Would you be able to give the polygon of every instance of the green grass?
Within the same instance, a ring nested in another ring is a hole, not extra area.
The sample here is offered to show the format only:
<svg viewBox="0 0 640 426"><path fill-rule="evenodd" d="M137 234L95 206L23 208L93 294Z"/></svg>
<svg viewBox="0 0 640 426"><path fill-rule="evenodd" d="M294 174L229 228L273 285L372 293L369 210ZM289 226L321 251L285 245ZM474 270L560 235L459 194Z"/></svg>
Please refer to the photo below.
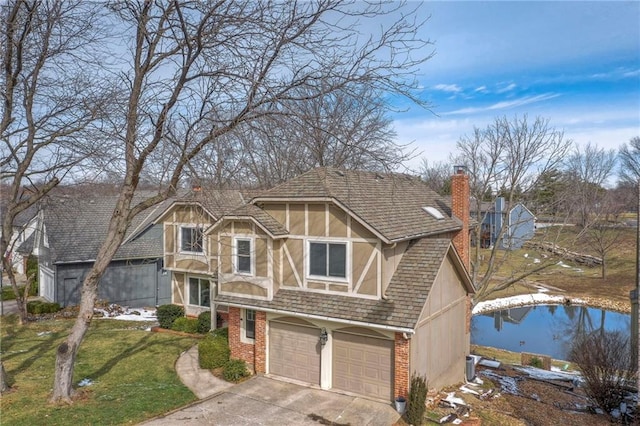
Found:
<svg viewBox="0 0 640 426"><path fill-rule="evenodd" d="M15 316L6 316L1 319L2 340L0 345L3 362L12 388L10 392L3 394L0 403L1 423L15 425L45 424L50 425L101 425L134 424L189 403L196 399L192 392L181 383L174 369L174 364L180 353L197 343L197 339L165 333L154 333L142 330L142 323L104 319L94 320L79 351L75 366L74 387L77 391L73 404L69 406L58 406L47 403L52 390L56 348L70 330L73 320L46 321L19 326ZM84 387L76 387L82 379L90 379L94 384Z"/></svg>

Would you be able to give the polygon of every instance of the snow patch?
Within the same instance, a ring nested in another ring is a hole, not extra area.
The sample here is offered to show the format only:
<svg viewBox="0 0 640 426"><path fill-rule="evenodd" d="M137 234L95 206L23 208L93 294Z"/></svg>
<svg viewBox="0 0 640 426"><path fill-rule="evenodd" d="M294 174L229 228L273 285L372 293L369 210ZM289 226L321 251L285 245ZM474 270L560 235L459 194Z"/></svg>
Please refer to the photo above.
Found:
<svg viewBox="0 0 640 426"><path fill-rule="evenodd" d="M83 378L78 384L79 387L84 387L93 385L94 382L91 379L87 378Z"/></svg>
<svg viewBox="0 0 640 426"><path fill-rule="evenodd" d="M521 295L480 302L475 305L472 312L474 315L518 306L527 306L539 304L563 304L568 302L575 304L584 304L585 302L580 299L570 299L570 300L563 296L557 296L540 293L533 293L531 294Z"/></svg>

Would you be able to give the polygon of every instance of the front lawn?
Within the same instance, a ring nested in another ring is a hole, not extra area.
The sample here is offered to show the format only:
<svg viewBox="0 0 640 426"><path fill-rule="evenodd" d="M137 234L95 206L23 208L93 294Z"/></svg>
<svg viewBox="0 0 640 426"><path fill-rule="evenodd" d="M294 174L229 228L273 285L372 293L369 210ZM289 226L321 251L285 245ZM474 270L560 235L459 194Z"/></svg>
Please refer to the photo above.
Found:
<svg viewBox="0 0 640 426"><path fill-rule="evenodd" d="M55 320L32 323L22 327L18 326L16 316L1 317L1 355L12 389L2 396L0 403L0 420L1 424L22 425L45 424L49 425L122 424L134 424L197 400L192 392L182 384L175 372L174 364L180 353L197 343L198 339L166 333L154 333L143 330L149 324L110 319L95 319L80 349L75 368L74 383L77 393L72 406L55 406L48 403L52 388L56 348L67 334L73 324L73 320ZM89 385L81 387L77 385L82 382Z"/></svg>

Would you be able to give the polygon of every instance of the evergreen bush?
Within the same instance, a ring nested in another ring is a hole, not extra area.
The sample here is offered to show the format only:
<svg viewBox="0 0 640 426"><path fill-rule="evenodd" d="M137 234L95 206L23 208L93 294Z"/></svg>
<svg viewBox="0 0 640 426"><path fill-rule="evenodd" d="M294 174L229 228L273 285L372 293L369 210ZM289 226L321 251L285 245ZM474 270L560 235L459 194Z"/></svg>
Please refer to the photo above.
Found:
<svg viewBox="0 0 640 426"><path fill-rule="evenodd" d="M206 311L199 314L197 321L197 332L203 334L208 332L211 328L211 313L210 311Z"/></svg>
<svg viewBox="0 0 640 426"><path fill-rule="evenodd" d="M422 425L425 411L425 405L427 394L427 385L425 377L414 374L412 375L408 401L408 407L406 411L406 417L409 424L416 425Z"/></svg>
<svg viewBox="0 0 640 426"><path fill-rule="evenodd" d="M200 341L198 345L199 363L201 368L206 369L212 369L222 367L229 361L230 351L228 342L226 329L218 329L215 334L210 334Z"/></svg>
<svg viewBox="0 0 640 426"><path fill-rule="evenodd" d="M197 333L198 327L198 319L195 318L181 317L176 318L171 326L171 330L178 331L188 333Z"/></svg>
<svg viewBox="0 0 640 426"><path fill-rule="evenodd" d="M167 305L162 305L157 308L156 314L160 327L166 329L171 329L173 323L175 319L184 316L184 307L172 304L165 304Z"/></svg>
<svg viewBox="0 0 640 426"><path fill-rule="evenodd" d="M27 312L30 314L41 314L54 313L59 311L62 309L58 303L53 303L37 300L35 301L29 301L27 304Z"/></svg>
<svg viewBox="0 0 640 426"><path fill-rule="evenodd" d="M226 381L234 382L238 382L243 378L249 376L249 372L246 367L245 361L238 359L231 359L224 365L224 369L223 376Z"/></svg>

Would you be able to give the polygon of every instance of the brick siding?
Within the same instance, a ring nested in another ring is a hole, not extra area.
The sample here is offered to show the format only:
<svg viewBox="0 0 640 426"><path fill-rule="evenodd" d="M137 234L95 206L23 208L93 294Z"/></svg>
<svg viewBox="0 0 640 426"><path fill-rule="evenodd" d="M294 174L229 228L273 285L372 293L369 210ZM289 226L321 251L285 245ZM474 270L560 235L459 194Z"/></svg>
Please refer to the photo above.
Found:
<svg viewBox="0 0 640 426"><path fill-rule="evenodd" d="M241 339L241 308L229 307L229 314L228 331L229 337L230 357L234 359L239 359L243 360L247 363L247 367L251 370L255 370L254 359L254 351L255 345L242 342Z"/></svg>
<svg viewBox="0 0 640 426"><path fill-rule="evenodd" d="M394 398L400 396L407 398L408 395L410 377L409 368L410 340L404 338L402 333L395 332L394 357Z"/></svg>
<svg viewBox="0 0 640 426"><path fill-rule="evenodd" d="M255 347L254 351L255 357L255 373L266 373L266 313L261 311L256 311L255 328Z"/></svg>
<svg viewBox="0 0 640 426"><path fill-rule="evenodd" d="M457 173L452 176L451 191L452 189L452 214L462 221L463 225L462 229L453 237L453 244L468 271L470 267L470 234L469 229L470 207L470 201L469 176L463 173Z"/></svg>

